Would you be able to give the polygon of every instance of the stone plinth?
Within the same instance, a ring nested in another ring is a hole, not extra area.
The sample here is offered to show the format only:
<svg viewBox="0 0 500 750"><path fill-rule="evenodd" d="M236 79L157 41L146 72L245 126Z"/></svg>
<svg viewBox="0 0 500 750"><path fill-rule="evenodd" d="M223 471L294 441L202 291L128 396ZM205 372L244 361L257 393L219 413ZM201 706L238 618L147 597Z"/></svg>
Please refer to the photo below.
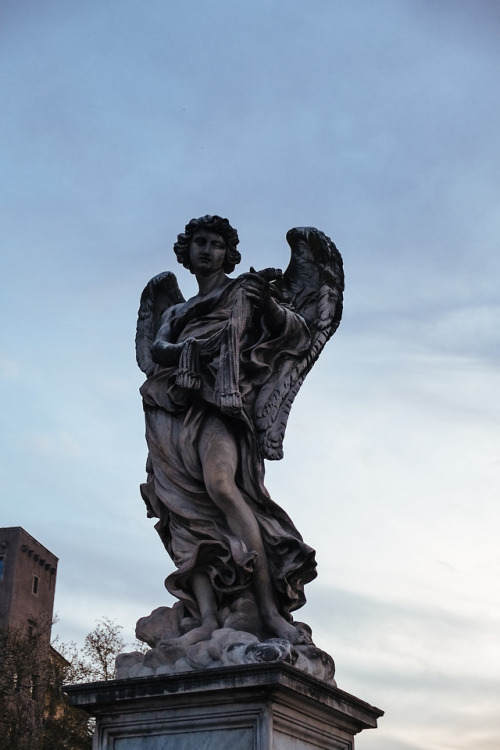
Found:
<svg viewBox="0 0 500 750"><path fill-rule="evenodd" d="M367 728L375 728L382 711L337 688L322 682L286 664L274 663L230 667L165 676L145 677L69 686L65 688L70 704L85 709L97 719L93 750L226 750L354 750L354 735Z"/></svg>

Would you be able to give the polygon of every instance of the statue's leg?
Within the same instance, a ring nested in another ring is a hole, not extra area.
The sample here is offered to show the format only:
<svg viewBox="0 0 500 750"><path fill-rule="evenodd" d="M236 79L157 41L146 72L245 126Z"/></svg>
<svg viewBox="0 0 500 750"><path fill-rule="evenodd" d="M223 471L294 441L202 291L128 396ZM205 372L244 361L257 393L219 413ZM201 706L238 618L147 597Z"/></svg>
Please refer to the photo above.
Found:
<svg viewBox="0 0 500 750"><path fill-rule="evenodd" d="M224 516L231 532L243 541L249 551L255 551L257 555L254 572L253 588L260 615L269 632L275 636L282 637L295 643L301 640L302 636L279 612L274 594L266 552L258 523L252 511L245 501L235 482L238 458L238 451L235 437L226 423L215 414L207 418L201 431L199 447L204 479L207 492Z"/></svg>
<svg viewBox="0 0 500 750"><path fill-rule="evenodd" d="M159 643L163 646L177 646L181 645L186 648L197 643L210 640L212 633L220 627L217 612L217 605L215 596L209 576L204 572L197 572L192 575L190 581L193 593L198 604L201 624L181 636L164 640Z"/></svg>

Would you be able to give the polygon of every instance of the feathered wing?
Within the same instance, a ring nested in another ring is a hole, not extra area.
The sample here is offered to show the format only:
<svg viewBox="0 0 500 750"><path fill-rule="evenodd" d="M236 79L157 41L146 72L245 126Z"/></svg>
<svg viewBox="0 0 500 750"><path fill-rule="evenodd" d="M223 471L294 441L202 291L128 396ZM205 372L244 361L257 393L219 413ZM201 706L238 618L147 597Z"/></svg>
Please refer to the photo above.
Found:
<svg viewBox="0 0 500 750"><path fill-rule="evenodd" d="M171 272L163 272L152 278L143 290L140 301L136 333L136 356L139 367L148 377L153 373L155 365L151 357L150 351L159 329L163 313L172 306L185 301L179 287L175 274Z"/></svg>
<svg viewBox="0 0 500 750"><path fill-rule="evenodd" d="M277 373L273 376L272 389L267 388L259 396L256 403L255 424L258 433L261 450L265 458L273 460L283 458L282 446L288 417L293 401L303 382L328 340L338 328L342 314L344 279L342 258L334 243L322 232L314 228L293 228L286 234L291 250L291 258L288 268L276 284L290 306L303 317L311 332L311 341L308 350L300 355L286 374Z"/></svg>

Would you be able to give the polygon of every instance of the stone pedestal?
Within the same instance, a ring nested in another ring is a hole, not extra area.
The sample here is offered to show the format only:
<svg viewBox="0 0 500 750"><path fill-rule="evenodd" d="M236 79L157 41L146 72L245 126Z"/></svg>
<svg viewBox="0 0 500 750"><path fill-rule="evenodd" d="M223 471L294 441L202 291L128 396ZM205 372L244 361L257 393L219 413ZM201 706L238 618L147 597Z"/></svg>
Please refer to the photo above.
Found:
<svg viewBox="0 0 500 750"><path fill-rule="evenodd" d="M69 686L64 689L71 704L85 709L97 719L93 750L354 750L354 735L367 728L375 728L382 711L337 688L322 682L284 663L274 663L229 667L165 676L145 677Z"/></svg>

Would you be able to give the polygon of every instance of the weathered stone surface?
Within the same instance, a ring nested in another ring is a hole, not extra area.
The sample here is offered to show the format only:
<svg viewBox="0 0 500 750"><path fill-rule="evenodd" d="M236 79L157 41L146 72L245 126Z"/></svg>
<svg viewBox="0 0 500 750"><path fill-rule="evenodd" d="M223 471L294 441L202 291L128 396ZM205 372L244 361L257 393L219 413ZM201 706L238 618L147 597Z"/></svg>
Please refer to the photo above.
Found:
<svg viewBox="0 0 500 750"><path fill-rule="evenodd" d="M304 674L288 664L272 662L149 678L123 680L66 687L71 704L85 709L97 717L94 750L226 750L354 750L354 736L362 730L375 727L382 711L355 697Z"/></svg>
<svg viewBox="0 0 500 750"><path fill-rule="evenodd" d="M240 260L237 232L220 216L207 216L190 221L174 246L178 261L195 275L199 292L186 302L172 273L162 273L150 280L141 297L136 342L137 362L148 378L142 387L148 447L147 482L140 487L149 515L158 519L156 528L177 569L164 584L179 601L173 608L160 608L137 623L137 636L153 649L141 667L176 671L186 663L190 669L205 669L237 660L263 659L296 662L311 673L332 674L332 666L309 651L299 651L312 643L310 629L293 622L290 614L305 603L304 586L317 575L314 552L304 541L288 515L270 497L264 485L264 459L279 460L289 411L301 384L341 320L344 277L341 257L332 241L315 228L294 228L286 234L293 255L285 273L273 268L246 272L235 278L228 277ZM238 639L241 632L253 635L260 644L244 650ZM138 666L120 662L117 674L128 674ZM217 630L227 630L227 642L220 646ZM287 641L288 647L270 643L273 638ZM156 652L162 647L175 650Z"/></svg>
<svg viewBox="0 0 500 750"><path fill-rule="evenodd" d="M203 635L195 643L184 639L178 628L174 631L171 628L174 617L168 608L159 608L151 613L151 628L146 617L141 619L140 630L147 642L158 644L144 654L135 651L131 654L121 654L116 661L116 679L125 679L145 674L140 670L147 669L152 670L152 674L171 674L194 670L212 669L224 666L274 662L280 662L295 665L304 672L331 684L335 684L334 676L335 668L333 658L310 643L292 644L288 640L278 638L260 639L253 633L227 627L216 629L207 637ZM307 627L300 623L295 624L308 635ZM161 624L164 617L166 625Z"/></svg>
<svg viewBox="0 0 500 750"><path fill-rule="evenodd" d="M282 661L286 663L293 664L297 661L298 654L287 640L274 638L263 642L252 643L245 649L245 655L249 662L265 662Z"/></svg>

